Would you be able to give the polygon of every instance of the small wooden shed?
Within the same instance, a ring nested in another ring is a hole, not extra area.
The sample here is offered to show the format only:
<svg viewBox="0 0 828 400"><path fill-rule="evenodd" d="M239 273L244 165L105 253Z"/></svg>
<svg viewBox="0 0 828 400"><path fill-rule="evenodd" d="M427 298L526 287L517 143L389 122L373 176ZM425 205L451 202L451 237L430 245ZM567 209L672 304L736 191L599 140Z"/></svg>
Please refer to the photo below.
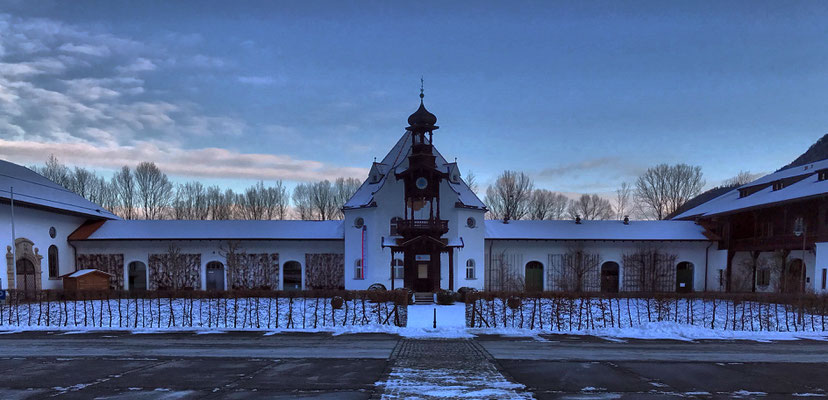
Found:
<svg viewBox="0 0 828 400"><path fill-rule="evenodd" d="M82 269L69 274L67 274L62 276L63 282L63 287L65 291L82 291L89 290L102 291L109 290L110 286L110 274L100 270L94 269Z"/></svg>

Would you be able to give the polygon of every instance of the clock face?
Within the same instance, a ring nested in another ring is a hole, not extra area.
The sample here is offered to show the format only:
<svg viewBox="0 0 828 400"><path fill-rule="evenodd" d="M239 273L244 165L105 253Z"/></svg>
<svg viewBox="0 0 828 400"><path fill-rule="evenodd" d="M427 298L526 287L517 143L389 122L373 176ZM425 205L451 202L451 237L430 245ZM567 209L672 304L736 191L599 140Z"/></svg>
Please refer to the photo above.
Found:
<svg viewBox="0 0 828 400"><path fill-rule="evenodd" d="M428 182L426 178L424 177L419 177L415 182L416 187L421 190L425 189L428 185Z"/></svg>

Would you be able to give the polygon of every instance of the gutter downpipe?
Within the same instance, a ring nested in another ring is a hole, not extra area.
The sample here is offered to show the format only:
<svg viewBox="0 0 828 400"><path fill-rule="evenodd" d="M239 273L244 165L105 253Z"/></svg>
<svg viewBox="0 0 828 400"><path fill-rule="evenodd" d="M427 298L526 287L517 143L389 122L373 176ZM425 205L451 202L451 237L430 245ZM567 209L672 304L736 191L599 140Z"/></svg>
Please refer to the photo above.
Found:
<svg viewBox="0 0 828 400"><path fill-rule="evenodd" d="M705 275L704 288L704 292L708 292L708 278L709 256L709 251L710 247L715 243L711 242L707 247L705 253Z"/></svg>
<svg viewBox="0 0 828 400"><path fill-rule="evenodd" d="M14 193L13 186L10 186L10 202L11 224L11 235L12 241L11 245L13 258L11 267L13 270L12 276L16 276L16 243L15 232L14 209ZM12 282L7 282L7 289L12 289ZM16 280L14 280L15 290L16 288Z"/></svg>

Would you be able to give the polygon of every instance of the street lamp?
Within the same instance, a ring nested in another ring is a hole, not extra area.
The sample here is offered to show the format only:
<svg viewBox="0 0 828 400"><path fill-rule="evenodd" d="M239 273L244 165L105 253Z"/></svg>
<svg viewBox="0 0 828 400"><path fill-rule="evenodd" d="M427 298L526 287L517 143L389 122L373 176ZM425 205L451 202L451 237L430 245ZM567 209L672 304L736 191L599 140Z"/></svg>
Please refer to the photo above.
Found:
<svg viewBox="0 0 828 400"><path fill-rule="evenodd" d="M803 217L798 217L795 221L794 225L794 229L793 233L798 237L802 236L802 246L801 271L800 282L801 290L805 291L804 290L805 264L806 240L807 234L807 225L805 222Z"/></svg>

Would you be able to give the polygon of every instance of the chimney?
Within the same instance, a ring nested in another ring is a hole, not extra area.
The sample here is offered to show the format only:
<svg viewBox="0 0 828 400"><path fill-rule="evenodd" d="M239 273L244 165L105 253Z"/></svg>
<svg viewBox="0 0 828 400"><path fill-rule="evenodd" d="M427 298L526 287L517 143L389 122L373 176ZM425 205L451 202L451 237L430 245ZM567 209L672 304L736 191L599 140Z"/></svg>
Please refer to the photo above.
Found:
<svg viewBox="0 0 828 400"><path fill-rule="evenodd" d="M576 215L575 222L577 224L581 224L581 219L579 215Z"/></svg>
<svg viewBox="0 0 828 400"><path fill-rule="evenodd" d="M627 215L625 215L623 221L623 222L625 225L629 225L629 216Z"/></svg>

